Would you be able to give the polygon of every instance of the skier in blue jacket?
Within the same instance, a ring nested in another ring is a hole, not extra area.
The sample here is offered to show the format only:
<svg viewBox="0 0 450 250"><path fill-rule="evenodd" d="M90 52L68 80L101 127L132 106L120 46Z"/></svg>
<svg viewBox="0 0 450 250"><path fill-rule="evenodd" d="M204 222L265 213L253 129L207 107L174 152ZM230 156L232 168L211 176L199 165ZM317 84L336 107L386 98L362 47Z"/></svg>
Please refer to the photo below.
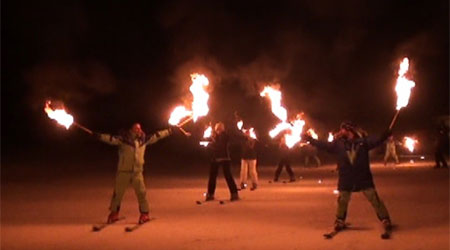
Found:
<svg viewBox="0 0 450 250"><path fill-rule="evenodd" d="M367 136L367 133L359 128L353 122L343 122L340 127L340 131L336 135L334 141L328 142L316 140L307 134L302 136L314 146L320 149L325 150L332 154L336 155L339 174L338 184L339 196L337 201L338 205L336 214L335 229L339 230L345 227L345 221L347 213L348 204L350 200L352 192L362 192L375 209L378 218L382 223L385 229L390 229L392 226L389 214L383 202L379 197L376 191L370 167L369 151L374 148L382 144L388 137L392 131L387 131L377 138Z"/></svg>

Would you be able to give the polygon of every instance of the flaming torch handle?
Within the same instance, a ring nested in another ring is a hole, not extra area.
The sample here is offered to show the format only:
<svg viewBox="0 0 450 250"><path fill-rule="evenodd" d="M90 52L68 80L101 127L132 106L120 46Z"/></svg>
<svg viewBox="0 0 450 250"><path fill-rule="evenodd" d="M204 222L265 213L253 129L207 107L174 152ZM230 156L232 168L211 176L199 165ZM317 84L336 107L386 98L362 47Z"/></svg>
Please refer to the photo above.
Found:
<svg viewBox="0 0 450 250"><path fill-rule="evenodd" d="M398 117L400 110L401 109L397 110L390 124L389 129L390 130L391 130L395 123Z"/></svg>
<svg viewBox="0 0 450 250"><path fill-rule="evenodd" d="M177 126L180 128L192 120L193 120L193 116L190 116L190 117L179 124Z"/></svg>
<svg viewBox="0 0 450 250"><path fill-rule="evenodd" d="M93 131L75 122L73 122L73 126L74 125L78 127L88 133L92 135L93 135Z"/></svg>
<svg viewBox="0 0 450 250"><path fill-rule="evenodd" d="M180 126L177 126L178 128L184 135L188 137L191 136L191 133L190 133L185 130Z"/></svg>

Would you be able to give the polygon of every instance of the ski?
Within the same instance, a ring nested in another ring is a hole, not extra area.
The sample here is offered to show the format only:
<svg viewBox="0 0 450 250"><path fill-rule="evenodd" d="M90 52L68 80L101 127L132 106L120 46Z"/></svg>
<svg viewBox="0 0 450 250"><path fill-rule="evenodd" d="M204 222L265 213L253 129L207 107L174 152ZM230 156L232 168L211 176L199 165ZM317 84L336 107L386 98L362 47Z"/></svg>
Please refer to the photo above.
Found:
<svg viewBox="0 0 450 250"><path fill-rule="evenodd" d="M99 224L93 225L92 230L92 231L96 232L100 231L106 227L115 223L118 221L124 220L126 218L124 217L118 217L120 218L116 221L111 223L107 223L107 222Z"/></svg>
<svg viewBox="0 0 450 250"><path fill-rule="evenodd" d="M150 218L149 219L149 220L143 223L136 223L136 224L132 226L128 226L124 228L125 232L132 232L138 229L143 225L148 223L154 220L156 218L152 217Z"/></svg>
<svg viewBox="0 0 450 250"><path fill-rule="evenodd" d="M327 239L331 239L340 232L347 229L349 225L347 222L344 227L341 229L333 229L331 232L323 234L324 238Z"/></svg>
<svg viewBox="0 0 450 250"><path fill-rule="evenodd" d="M331 239L337 234L341 231L343 230L334 230L328 233L323 234L323 235L325 238L326 239Z"/></svg>
<svg viewBox="0 0 450 250"><path fill-rule="evenodd" d="M392 231L394 226L392 226L388 228L385 228L383 233L380 235L382 239L390 239L391 237Z"/></svg>
<svg viewBox="0 0 450 250"><path fill-rule="evenodd" d="M196 203L197 205L201 205L205 203L211 203L211 204L214 202L210 201L203 201L197 200ZM223 205L227 203L229 201L223 200L218 200L218 203L221 205Z"/></svg>

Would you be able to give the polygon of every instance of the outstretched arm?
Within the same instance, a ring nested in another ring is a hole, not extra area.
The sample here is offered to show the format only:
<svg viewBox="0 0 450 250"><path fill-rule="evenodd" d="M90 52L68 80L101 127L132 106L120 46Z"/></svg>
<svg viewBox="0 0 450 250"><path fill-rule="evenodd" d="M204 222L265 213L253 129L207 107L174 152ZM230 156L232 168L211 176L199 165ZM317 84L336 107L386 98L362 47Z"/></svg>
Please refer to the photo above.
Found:
<svg viewBox="0 0 450 250"><path fill-rule="evenodd" d="M145 145L149 145L155 143L161 139L162 139L169 136L171 133L171 129L166 129L158 131L151 136L146 140Z"/></svg>
<svg viewBox="0 0 450 250"><path fill-rule="evenodd" d="M378 137L366 137L367 148L370 150L376 147L381 145L392 133L392 131L390 130L388 130L386 131Z"/></svg>
<svg viewBox="0 0 450 250"><path fill-rule="evenodd" d="M311 143L310 144L318 148L318 149L326 151L332 153L335 151L335 143L334 141L332 142L321 141L314 139L308 134L303 134L302 137L303 138L307 141Z"/></svg>
<svg viewBox="0 0 450 250"><path fill-rule="evenodd" d="M120 141L119 137L108 134L104 134L94 133L94 137L95 135L99 140L111 145L117 145L121 144L121 139Z"/></svg>
<svg viewBox="0 0 450 250"><path fill-rule="evenodd" d="M333 142L320 141L315 139L311 139L313 140L310 140L311 145L315 146L316 147L321 150L328 151L326 152L333 153L335 150L335 143Z"/></svg>

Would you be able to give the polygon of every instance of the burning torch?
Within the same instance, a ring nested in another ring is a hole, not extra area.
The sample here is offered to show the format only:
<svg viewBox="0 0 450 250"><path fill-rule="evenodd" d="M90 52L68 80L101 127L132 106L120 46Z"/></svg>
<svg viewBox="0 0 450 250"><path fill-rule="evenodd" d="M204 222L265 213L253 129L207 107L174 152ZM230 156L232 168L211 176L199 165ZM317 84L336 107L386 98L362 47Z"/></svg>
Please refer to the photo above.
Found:
<svg viewBox="0 0 450 250"><path fill-rule="evenodd" d="M395 90L397 94L397 103L396 110L397 110L390 124L389 129L390 130L391 130L397 119L401 108L406 107L408 104L411 92L411 89L415 86L415 82L406 78L405 74L408 72L409 66L409 62L408 58L405 57L401 63L400 64L400 68L398 72L398 78L397 78Z"/></svg>
<svg viewBox="0 0 450 250"><path fill-rule="evenodd" d="M86 132L92 135L93 134L92 130L89 129L85 127L74 121L74 119L72 115L68 114L64 108L57 108L53 109L51 106L51 101L47 100L45 104L44 111L47 113L48 117L54 120L59 124L69 129L72 124L76 126Z"/></svg>
<svg viewBox="0 0 450 250"><path fill-rule="evenodd" d="M209 81L207 77L201 74L193 73L191 76L192 83L190 87L191 92L193 97L192 105L192 110L188 110L183 106L179 106L174 109L171 114L169 120L169 124L176 126L186 135L190 136L190 133L187 132L181 127L193 120L195 123L198 118L207 115L209 111L208 103L209 95L205 89L209 85Z"/></svg>
<svg viewBox="0 0 450 250"><path fill-rule="evenodd" d="M413 152L415 148L415 144L419 143L417 142L419 141L415 139L410 137L405 136L404 139L404 145L403 143L404 147L405 147L411 152Z"/></svg>
<svg viewBox="0 0 450 250"><path fill-rule="evenodd" d="M303 119L303 113L298 114L294 121L289 121L287 115L287 110L282 106L281 101L282 97L281 92L277 87L266 86L260 94L261 97L268 97L271 102L271 107L272 113L281 121L275 126L276 127L269 132L269 136L272 138L276 137L281 131L288 130L284 135L285 144L290 148L291 148L297 143L301 140L301 135L305 122Z"/></svg>

